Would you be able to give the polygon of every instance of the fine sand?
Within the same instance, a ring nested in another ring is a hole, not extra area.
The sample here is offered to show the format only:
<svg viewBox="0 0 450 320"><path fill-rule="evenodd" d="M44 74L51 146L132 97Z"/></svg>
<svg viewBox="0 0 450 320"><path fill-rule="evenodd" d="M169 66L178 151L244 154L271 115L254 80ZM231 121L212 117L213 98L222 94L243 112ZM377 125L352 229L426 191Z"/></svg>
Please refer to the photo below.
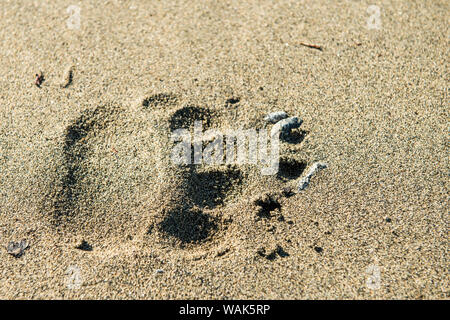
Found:
<svg viewBox="0 0 450 320"><path fill-rule="evenodd" d="M376 1L379 11L368 1L113 1L2 1L0 9L0 275L0 299L106 299L449 299L448 229L448 159L449 1ZM280 169L276 175L262 175L259 166L252 163L180 166L173 163L171 132L182 127L193 131L194 121L201 120L204 130L271 129L263 119L268 113L281 110L304 121L280 146ZM312 175L307 187L297 193L296 187L318 160L328 166ZM36 74L43 75L35 85Z"/></svg>

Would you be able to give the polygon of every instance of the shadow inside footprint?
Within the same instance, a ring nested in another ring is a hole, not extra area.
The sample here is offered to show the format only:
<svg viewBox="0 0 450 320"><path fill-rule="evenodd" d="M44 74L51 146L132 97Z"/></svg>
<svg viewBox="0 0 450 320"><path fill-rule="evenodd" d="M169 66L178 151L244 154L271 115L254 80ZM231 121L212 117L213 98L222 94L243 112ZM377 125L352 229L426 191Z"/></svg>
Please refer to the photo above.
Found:
<svg viewBox="0 0 450 320"><path fill-rule="evenodd" d="M193 208L186 208L188 209L173 210L168 212L164 220L160 223L159 227L161 231L181 241L181 243L193 243L200 242L210 237L213 232L217 229L217 224L211 216L202 212L203 211Z"/></svg>
<svg viewBox="0 0 450 320"><path fill-rule="evenodd" d="M288 180L296 179L301 176L307 165L306 162L298 161L294 159L281 159L279 165L279 170L277 174L279 178L290 179Z"/></svg>
<svg viewBox="0 0 450 320"><path fill-rule="evenodd" d="M228 191L232 189L234 185L238 184L239 186L242 179L242 173L238 170L231 170L231 169L223 171L217 170L210 170L202 172L198 172L194 169L191 169L188 174L185 183L188 194L194 204L202 208L213 208L224 203Z"/></svg>
<svg viewBox="0 0 450 320"><path fill-rule="evenodd" d="M219 229L219 225L216 218L205 211L205 209L212 209L224 203L228 193L239 180L239 185L242 178L242 173L238 170L228 169L222 170L210 170L198 172L195 165L189 165L180 176L183 181L183 202L186 207L177 206L177 208L164 213L164 219L159 224L159 228L163 233L180 241L182 245L189 243L198 243L211 238L215 231Z"/></svg>
<svg viewBox="0 0 450 320"><path fill-rule="evenodd" d="M76 206L79 177L83 175L81 163L85 158L87 148L83 141L90 131L100 129L107 125L107 121L103 119L114 113L114 109L108 112L106 108L99 107L94 110L89 110L83 113L72 125L68 126L65 132L65 137L63 151L65 162L64 166L66 170L66 174L61 180L61 189L54 204L55 212L55 217L69 214Z"/></svg>
<svg viewBox="0 0 450 320"><path fill-rule="evenodd" d="M259 211L258 209L257 216L260 218L270 218L271 216L271 212L275 210L281 210L281 205L279 201L268 194L267 194L262 197L257 199L256 199L254 203L258 206L259 206Z"/></svg>
<svg viewBox="0 0 450 320"><path fill-rule="evenodd" d="M288 137L283 138L283 141L288 143L291 144L300 144L305 138L308 133L307 131L301 130L293 130L290 135L286 136Z"/></svg>

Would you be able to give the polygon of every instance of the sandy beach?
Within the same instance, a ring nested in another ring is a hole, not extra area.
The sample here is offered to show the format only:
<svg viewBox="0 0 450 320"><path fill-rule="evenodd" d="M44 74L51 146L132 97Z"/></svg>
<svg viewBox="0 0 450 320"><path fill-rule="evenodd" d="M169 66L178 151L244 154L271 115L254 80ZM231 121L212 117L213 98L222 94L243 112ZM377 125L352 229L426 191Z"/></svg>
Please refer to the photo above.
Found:
<svg viewBox="0 0 450 320"><path fill-rule="evenodd" d="M324 0L236 1L50 1L2 0L0 8L0 88L0 299L449 299L449 162L448 151L449 1L328 1ZM301 126L293 129L279 142L279 167L276 174L263 174L259 163L173 163L174 132L187 132L194 146L196 125L223 133L244 129L270 132L274 125L263 118L277 110L302 120Z"/></svg>

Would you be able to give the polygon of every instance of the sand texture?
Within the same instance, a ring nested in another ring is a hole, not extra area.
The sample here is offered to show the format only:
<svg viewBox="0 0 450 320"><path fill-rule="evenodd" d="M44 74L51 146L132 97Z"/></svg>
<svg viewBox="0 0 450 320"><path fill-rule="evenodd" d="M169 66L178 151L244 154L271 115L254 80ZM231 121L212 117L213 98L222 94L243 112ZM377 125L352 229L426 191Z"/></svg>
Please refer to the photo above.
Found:
<svg viewBox="0 0 450 320"><path fill-rule="evenodd" d="M1 0L0 15L0 299L449 299L448 225L449 173L448 153L449 1L376 1L380 16L369 1L265 1L61 1ZM282 111L303 121L300 128L294 128L280 144L280 168L276 175L262 175L258 164L226 164L176 165L171 158L171 134L180 127L193 131L197 119L205 130L270 129L274 125L263 120L270 112ZM303 190L297 190L300 181L308 181Z"/></svg>

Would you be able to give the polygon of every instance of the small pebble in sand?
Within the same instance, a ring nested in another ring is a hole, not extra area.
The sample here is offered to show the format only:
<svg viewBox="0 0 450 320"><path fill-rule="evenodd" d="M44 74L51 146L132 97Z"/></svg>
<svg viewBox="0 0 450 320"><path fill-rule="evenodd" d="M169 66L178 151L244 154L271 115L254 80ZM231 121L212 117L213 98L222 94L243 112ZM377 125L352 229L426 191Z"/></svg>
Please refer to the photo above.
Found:
<svg viewBox="0 0 450 320"><path fill-rule="evenodd" d="M309 185L311 177L318 171L319 171L328 167L329 166L325 163L321 162L315 162L310 168L307 173L306 176L299 180L298 189L299 192L303 190Z"/></svg>
<svg viewBox="0 0 450 320"><path fill-rule="evenodd" d="M275 124L275 123L288 117L288 115L286 112L282 111L275 111L277 112L273 112L267 115L264 119L267 122Z"/></svg>
<svg viewBox="0 0 450 320"><path fill-rule="evenodd" d="M274 125L271 130L271 137L274 138L279 138L281 133L282 138L286 137L290 134L292 129L295 129L300 127L303 121L302 120L297 118L298 117L291 117L281 120Z"/></svg>
<svg viewBox="0 0 450 320"><path fill-rule="evenodd" d="M21 240L20 242L16 242L12 241L7 245L7 252L17 258L21 256L23 254L24 250L28 248L28 242L25 240Z"/></svg>
<svg viewBox="0 0 450 320"><path fill-rule="evenodd" d="M162 269L158 269L154 272L157 274L161 274L164 273L164 270Z"/></svg>

